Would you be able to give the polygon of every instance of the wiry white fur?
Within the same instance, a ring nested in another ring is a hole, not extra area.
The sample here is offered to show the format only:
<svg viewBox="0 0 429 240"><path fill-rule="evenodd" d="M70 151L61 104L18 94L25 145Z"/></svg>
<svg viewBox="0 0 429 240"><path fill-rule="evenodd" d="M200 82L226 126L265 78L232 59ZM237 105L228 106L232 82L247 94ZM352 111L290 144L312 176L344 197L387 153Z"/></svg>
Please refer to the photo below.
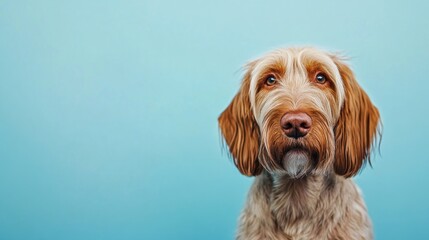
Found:
<svg viewBox="0 0 429 240"><path fill-rule="evenodd" d="M311 162L310 158L307 153L299 150L289 150L285 155L283 159L283 167L288 175L292 178L298 178L302 176L306 173L308 168L311 167Z"/></svg>

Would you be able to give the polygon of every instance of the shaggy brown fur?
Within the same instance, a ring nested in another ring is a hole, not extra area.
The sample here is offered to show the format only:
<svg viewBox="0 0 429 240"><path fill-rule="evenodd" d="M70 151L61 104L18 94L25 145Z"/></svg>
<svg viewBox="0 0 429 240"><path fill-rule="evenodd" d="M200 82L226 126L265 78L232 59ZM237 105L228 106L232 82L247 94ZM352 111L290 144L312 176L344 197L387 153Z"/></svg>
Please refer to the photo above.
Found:
<svg viewBox="0 0 429 240"><path fill-rule="evenodd" d="M369 156L372 144L378 132L379 114L367 95L358 84L351 70L340 58L335 55L311 48L291 48L277 50L249 63L239 92L219 118L219 125L235 164L242 174L257 177L250 191L246 205L241 216L237 238L250 240L263 239L372 239L371 223L358 188L349 177L356 175ZM311 119L311 129L304 136L296 137L286 136L284 128L280 123L286 114L297 112L303 114Z"/></svg>

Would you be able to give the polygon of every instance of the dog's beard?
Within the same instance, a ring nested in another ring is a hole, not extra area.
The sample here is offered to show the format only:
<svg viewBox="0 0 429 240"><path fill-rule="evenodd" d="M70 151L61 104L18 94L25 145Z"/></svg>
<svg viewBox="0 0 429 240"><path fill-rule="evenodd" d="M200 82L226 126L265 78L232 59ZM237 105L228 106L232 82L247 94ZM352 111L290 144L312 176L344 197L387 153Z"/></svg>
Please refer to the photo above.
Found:
<svg viewBox="0 0 429 240"><path fill-rule="evenodd" d="M292 149L288 151L287 151L282 160L282 167L291 178L299 178L305 175L312 170L313 166L312 162L313 162L309 153L309 152L303 149L297 149L299 148L295 149Z"/></svg>

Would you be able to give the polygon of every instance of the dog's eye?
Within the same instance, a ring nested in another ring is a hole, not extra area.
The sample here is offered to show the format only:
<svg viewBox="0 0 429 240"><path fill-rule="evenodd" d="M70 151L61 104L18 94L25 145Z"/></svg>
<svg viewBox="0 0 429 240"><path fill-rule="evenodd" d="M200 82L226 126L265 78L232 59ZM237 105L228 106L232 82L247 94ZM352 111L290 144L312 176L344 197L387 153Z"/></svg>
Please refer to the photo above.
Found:
<svg viewBox="0 0 429 240"><path fill-rule="evenodd" d="M316 82L322 84L326 82L326 77L323 73L319 73L316 75L316 79L315 77Z"/></svg>
<svg viewBox="0 0 429 240"><path fill-rule="evenodd" d="M271 75L267 77L265 83L265 84L269 86L273 86L277 81L275 77Z"/></svg>

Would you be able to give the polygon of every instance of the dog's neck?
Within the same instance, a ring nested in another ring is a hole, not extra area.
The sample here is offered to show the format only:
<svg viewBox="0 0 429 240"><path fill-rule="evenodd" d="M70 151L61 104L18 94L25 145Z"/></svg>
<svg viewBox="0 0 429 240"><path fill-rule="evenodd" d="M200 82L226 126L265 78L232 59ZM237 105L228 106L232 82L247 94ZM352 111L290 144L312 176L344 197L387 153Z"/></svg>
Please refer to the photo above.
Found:
<svg viewBox="0 0 429 240"><path fill-rule="evenodd" d="M272 175L264 171L264 180L269 182L267 185L269 189L265 192L268 196L269 205L274 218L279 226L282 228L301 220L312 217L322 201L320 200L328 196L336 187L338 180L336 176L333 172L325 175L309 175L298 179L294 179L287 175Z"/></svg>

